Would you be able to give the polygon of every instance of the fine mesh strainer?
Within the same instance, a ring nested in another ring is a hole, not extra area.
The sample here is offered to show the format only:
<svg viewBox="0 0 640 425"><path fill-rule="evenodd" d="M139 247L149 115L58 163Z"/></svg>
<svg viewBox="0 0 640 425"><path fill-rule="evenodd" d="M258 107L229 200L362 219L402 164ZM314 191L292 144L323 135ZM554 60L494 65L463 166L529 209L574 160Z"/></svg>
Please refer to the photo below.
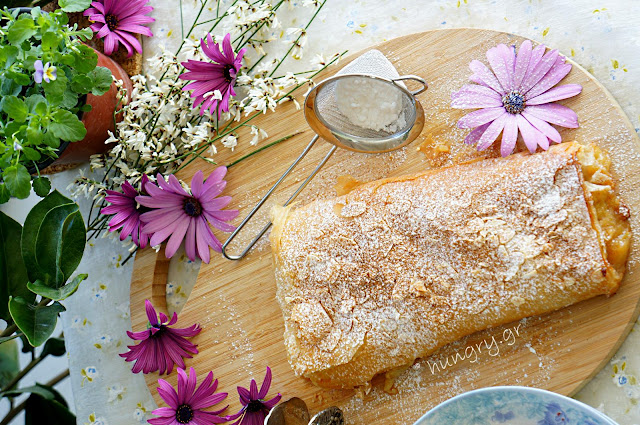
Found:
<svg viewBox="0 0 640 425"><path fill-rule="evenodd" d="M373 50L366 53L347 66L335 76L327 79L315 86L306 96L304 107L305 118L316 134L301 154L291 165L239 225L222 246L222 253L228 260L238 260L244 257L255 244L270 228L271 223L267 224L238 255L231 255L226 250L231 242L263 205L275 190L312 148L320 137L334 145L312 172L283 205L286 206L293 201L326 163L338 147L358 152L371 153L381 153L401 148L415 139L421 133L424 123L424 114L422 106L414 97L427 89L427 84L422 78L413 75L399 76L392 64L378 51ZM412 80L421 84L419 89L412 91L406 88L403 81Z"/></svg>

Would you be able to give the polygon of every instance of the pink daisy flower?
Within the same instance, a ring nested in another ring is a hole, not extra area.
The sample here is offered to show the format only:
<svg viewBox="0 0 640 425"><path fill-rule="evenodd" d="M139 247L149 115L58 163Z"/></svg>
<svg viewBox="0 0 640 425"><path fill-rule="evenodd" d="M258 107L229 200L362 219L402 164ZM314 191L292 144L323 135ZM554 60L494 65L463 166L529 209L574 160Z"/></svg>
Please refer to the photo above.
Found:
<svg viewBox="0 0 640 425"><path fill-rule="evenodd" d="M129 352L118 354L129 362L136 361L131 372L136 373L148 373L158 371L162 375L165 371L170 374L175 364L184 369L185 365L183 358L192 358L192 354L198 354L197 346L185 339L197 335L201 329L197 323L189 328L170 328L177 322L178 317L175 311L170 321L166 315L160 312L159 316L149 300L145 300L145 307L150 326L146 331L134 332L127 331L127 335L132 339L141 341L136 345L128 346Z"/></svg>
<svg viewBox="0 0 640 425"><path fill-rule="evenodd" d="M143 231L143 226L140 220L140 215L148 209L144 208L138 208L138 204L135 199L138 195L145 193L145 188L149 181L147 176L143 175L141 182L141 192L136 191L130 183L126 180L121 186L122 192L107 190L107 195L104 199L111 204L100 211L102 215L115 215L108 223L110 232L120 229L120 239L121 241L131 236L134 243L141 248L145 248L148 244L151 235Z"/></svg>
<svg viewBox="0 0 640 425"><path fill-rule="evenodd" d="M282 396L279 392L276 396L269 400L265 400L269 390L272 380L271 368L267 367L266 375L259 391L255 379L251 380L249 391L242 387L237 387L240 401L243 407L237 414L231 415L226 417L227 421L236 420L232 425L263 425L266 417L274 406L279 402Z"/></svg>
<svg viewBox="0 0 640 425"><path fill-rule="evenodd" d="M149 37L153 36L151 30L142 25L156 21L155 19L145 15L153 11L153 7L146 5L150 0L96 0L91 3L91 7L84 11L83 15L88 17L90 21L94 22L90 27L98 38L104 38L104 54L111 55L121 44L128 50L128 57L133 56L133 50L142 53L142 46L134 34L142 34Z"/></svg>
<svg viewBox="0 0 640 425"><path fill-rule="evenodd" d="M157 180L159 186L149 182L146 187L149 196L136 196L137 202L146 207L154 209L141 215L141 221L145 223L144 231L153 234L150 240L151 246L156 246L168 239L165 253L168 259L173 256L183 240L185 240L185 250L188 258L194 261L197 256L207 263L210 259L209 247L220 253L222 245L212 232L209 224L225 232L232 232L236 227L224 222L234 219L238 214L238 210L221 210L231 202L231 196L218 196L225 188L226 182L223 178L227 171L226 167L218 167L203 183L203 173L199 170L194 176L191 183L191 193L184 189L173 174L166 179L158 173Z"/></svg>
<svg viewBox="0 0 640 425"><path fill-rule="evenodd" d="M581 92L582 88L579 84L569 84L555 87L570 71L573 65L565 63L565 58L559 55L557 50L546 51L545 45L539 45L533 50L531 41L525 40L516 55L515 46L509 47L503 44L488 50L486 55L491 69L478 60L473 60L469 66L474 73L469 79L476 84L468 84L452 94L452 107L461 109L474 108L481 108L466 115L458 121L458 128L475 128L465 139L465 143L472 144L477 143L477 150L486 150L502 132L501 147L501 156L507 156L514 151L519 132L530 153L535 152L538 146L545 150L549 147L550 142L560 143L562 139L559 133L551 124L569 128L578 128L577 114L569 108L552 102L575 96Z"/></svg>
<svg viewBox="0 0 640 425"><path fill-rule="evenodd" d="M226 418L219 416L227 407L214 411L207 411L203 410L221 402L227 397L227 393L215 393L218 385L218 380L213 381L213 373L209 372L207 376L196 389L197 377L194 369L190 368L188 376L184 369L178 368L178 381L177 392L166 380L158 379L158 393L169 407L161 407L152 412L157 418L148 419L148 423L155 425L199 425L214 424L226 422Z"/></svg>
<svg viewBox="0 0 640 425"><path fill-rule="evenodd" d="M219 44L213 42L211 34L207 34L207 42L201 38L201 46L204 53L214 62L212 63L190 60L181 64L190 71L180 75L180 79L193 81L184 87L183 90L193 90L191 97L195 97L194 108L201 104L200 115L203 115L204 111L208 109L213 113L216 109L218 114L229 111L229 100L231 96L235 96L234 86L237 75L242 65L242 59L246 49L241 49L236 56L232 49L229 33L225 36L222 45L222 52Z"/></svg>

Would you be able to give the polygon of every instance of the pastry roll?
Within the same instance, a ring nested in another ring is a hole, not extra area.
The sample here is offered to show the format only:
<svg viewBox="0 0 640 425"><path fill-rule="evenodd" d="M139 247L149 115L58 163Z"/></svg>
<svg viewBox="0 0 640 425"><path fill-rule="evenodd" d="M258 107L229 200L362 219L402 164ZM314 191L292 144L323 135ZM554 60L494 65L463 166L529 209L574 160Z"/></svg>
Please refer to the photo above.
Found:
<svg viewBox="0 0 640 425"><path fill-rule="evenodd" d="M611 295L618 289L625 267L630 237L629 212L615 195L607 156L596 147L564 142L539 155L522 154L471 162L412 175L385 179L364 184L335 199L319 200L300 208L276 208L271 238L277 284L277 298L283 313L285 328L284 340L292 369L320 387L350 388L368 383L375 375L411 365L418 358L428 356L442 346L480 330L559 309L598 295Z"/></svg>

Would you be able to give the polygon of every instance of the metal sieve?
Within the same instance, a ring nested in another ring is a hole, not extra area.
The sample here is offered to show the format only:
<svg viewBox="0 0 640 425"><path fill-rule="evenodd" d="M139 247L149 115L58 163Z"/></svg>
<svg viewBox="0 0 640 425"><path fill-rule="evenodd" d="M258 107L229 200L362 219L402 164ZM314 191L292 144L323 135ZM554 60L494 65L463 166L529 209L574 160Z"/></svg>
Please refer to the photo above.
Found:
<svg viewBox="0 0 640 425"><path fill-rule="evenodd" d="M401 148L417 138L424 126L424 112L422 106L414 97L427 89L427 84L422 78L412 75L391 78L363 73L349 73L336 75L321 82L306 95L304 106L304 112L307 122L316 134L305 149L238 226L222 246L222 253L228 260L238 260L244 257L270 227L270 222L260 231L239 255L232 255L225 251L231 242L263 205L275 190L312 148L320 137L334 145L316 167L284 204L285 207L292 202L326 163L338 147L358 152L369 153L382 153ZM401 82L412 79L423 86L417 90L411 91ZM360 94L351 98L350 94Z"/></svg>

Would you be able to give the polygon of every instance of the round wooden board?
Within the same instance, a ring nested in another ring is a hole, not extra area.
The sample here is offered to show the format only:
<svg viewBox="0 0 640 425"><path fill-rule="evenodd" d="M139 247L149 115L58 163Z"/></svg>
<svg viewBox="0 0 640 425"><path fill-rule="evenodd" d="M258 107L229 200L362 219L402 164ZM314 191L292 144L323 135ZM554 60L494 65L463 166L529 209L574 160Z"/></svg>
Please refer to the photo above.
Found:
<svg viewBox="0 0 640 425"><path fill-rule="evenodd" d="M383 392L381 378L376 378L369 394L356 396L353 390L326 390L315 387L308 380L295 376L288 363L283 342L283 319L275 298L275 283L269 246L265 238L245 260L233 262L214 255L210 264L202 265L195 288L180 315L179 326L201 323L203 330L194 340L201 352L188 362L202 376L211 370L220 381L219 391L229 392L230 414L239 408L235 386L247 386L252 376L261 382L266 366L270 366L274 372L272 393L280 391L285 399L296 396L305 400L314 412L332 405L344 408L349 424L410 424L435 405L455 395L475 388L498 385L525 385L546 389L567 395L573 394L607 362L625 338L638 314L637 308L640 291L637 255L632 251L627 274L618 293L610 298L598 297L547 315L480 332L446 347L427 359L421 360L399 377L394 395ZM458 129L454 124L466 111L450 109L450 93L466 83L470 73L467 66L472 59L486 60L483 53L499 43L520 44L522 37L488 30L453 29L424 32L394 39L377 46L394 64L401 74L416 74L428 80L429 89L418 97L425 109L426 125L419 139L403 150L387 154L371 155L338 151L303 194L301 204L317 198L335 196L333 185L339 175L350 174L362 181L420 171L433 166L447 165L475 157L497 155L496 150L480 153L461 143L468 130ZM638 172L640 145L633 127L611 95L585 70L576 64L564 83L580 83L583 87L582 94L563 103L578 112L581 128L573 130L561 129L563 140L576 140L583 143L595 142L610 153L622 197L632 212L632 227L637 230L637 215L640 210L640 176ZM233 196L232 208L239 208L242 217L294 159L312 136L300 112L291 103L281 106L277 114L263 116L257 124L269 132L270 141L300 130L303 134L240 163L229 171L226 193ZM150 299L162 309L165 305L165 288L168 263L162 254L148 249L137 254L131 288L131 316L134 331L144 329L147 321L143 306L144 299ZM280 202L330 148L327 143L315 148L276 195ZM236 153L223 148L215 157L219 164L226 164L252 149L245 140ZM450 153L428 158L416 148L421 146L449 145ZM178 176L187 181L200 168L208 175L214 167L202 162L193 164ZM161 402L155 389L158 374L148 374L147 383L157 401ZM476 347L477 359L467 347ZM176 372L167 379L176 383ZM258 222L247 233L260 227ZM435 363L446 366L439 371Z"/></svg>

